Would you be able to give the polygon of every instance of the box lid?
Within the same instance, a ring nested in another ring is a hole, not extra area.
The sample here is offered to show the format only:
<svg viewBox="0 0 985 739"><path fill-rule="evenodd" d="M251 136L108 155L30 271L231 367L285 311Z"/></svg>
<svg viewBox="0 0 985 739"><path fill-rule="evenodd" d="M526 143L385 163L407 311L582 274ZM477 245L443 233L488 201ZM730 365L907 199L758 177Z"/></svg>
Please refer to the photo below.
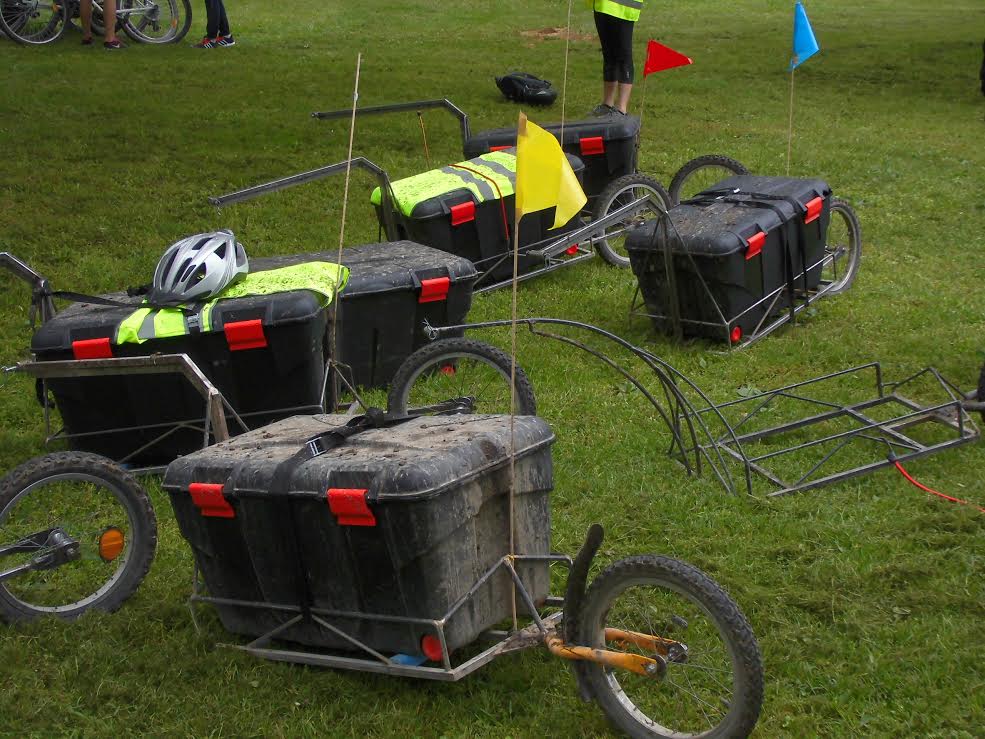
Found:
<svg viewBox="0 0 985 739"><path fill-rule="evenodd" d="M118 343L118 335L121 323L131 318L141 307L142 297L128 297L125 293L113 293L103 296L127 304L132 307L121 307L79 303L70 304L38 329L32 338L31 350L36 353L73 351L78 342L99 339L108 339L107 347ZM305 289L264 295L220 300L210 309L207 324L207 332L224 332L229 325L259 320L265 328L309 321L325 309L324 300L320 294ZM180 335L163 337L157 340L184 339L188 334L184 333ZM149 313L142 320L153 322L155 314ZM199 320L198 314L192 314L194 322ZM193 333L203 333L200 325Z"/></svg>
<svg viewBox="0 0 985 739"><path fill-rule="evenodd" d="M289 496L325 499L328 489L366 490L365 500L372 502L418 501L433 498L478 476L509 467L510 417L498 415L425 416L386 428L365 430L348 438L342 445L298 465L290 477ZM172 491L188 490L191 484L224 484L224 497L268 497L276 468L303 448L309 438L346 425L350 417L333 415L295 416L177 459L168 466L162 487ZM514 419L516 459L520 459L550 448L555 436L545 421L533 416L519 416Z"/></svg>
<svg viewBox="0 0 985 739"><path fill-rule="evenodd" d="M807 214L809 204L819 198L826 202L832 192L823 180L746 175L741 175L728 178L668 211L669 227L658 229L658 221L653 219L631 233L626 240L626 250L640 252L663 248L664 235L669 233L669 244L673 252L705 256L727 256L747 249L759 233L767 234L781 225Z"/></svg>
<svg viewBox="0 0 985 739"><path fill-rule="evenodd" d="M462 257L410 241L403 241L375 243L343 248L341 263L350 269L348 282L342 292L342 299L397 290L419 290L423 280L447 276L454 285L474 282L478 277L478 270L472 262ZM256 269L265 269L312 260L338 260L338 252L325 251L298 255L256 259L252 263Z"/></svg>
<svg viewBox="0 0 985 739"><path fill-rule="evenodd" d="M640 119L636 115L601 117L565 122L563 129L563 138L562 145L569 150L582 150L581 141L599 138L606 142L616 142L634 139L638 136L640 129ZM468 157L477 155L505 145L515 146L517 133L517 129L508 127L488 130L473 134L464 144L464 155ZM538 124L558 137L561 130L561 123Z"/></svg>

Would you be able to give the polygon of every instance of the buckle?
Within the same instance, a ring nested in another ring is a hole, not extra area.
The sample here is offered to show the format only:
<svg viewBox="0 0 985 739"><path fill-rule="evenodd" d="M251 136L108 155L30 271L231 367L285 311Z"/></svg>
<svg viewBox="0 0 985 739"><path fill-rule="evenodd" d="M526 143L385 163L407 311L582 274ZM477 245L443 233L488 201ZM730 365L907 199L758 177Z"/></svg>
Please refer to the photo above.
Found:
<svg viewBox="0 0 985 739"><path fill-rule="evenodd" d="M310 457L316 457L324 454L326 450L322 441L322 437L318 436L307 440L306 444Z"/></svg>

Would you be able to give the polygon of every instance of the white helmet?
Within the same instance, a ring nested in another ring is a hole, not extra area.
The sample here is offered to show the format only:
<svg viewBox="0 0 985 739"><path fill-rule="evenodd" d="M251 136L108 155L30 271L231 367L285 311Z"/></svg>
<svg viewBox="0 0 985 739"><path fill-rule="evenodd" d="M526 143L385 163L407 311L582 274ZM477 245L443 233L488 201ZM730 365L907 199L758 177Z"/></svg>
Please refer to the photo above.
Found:
<svg viewBox="0 0 985 739"><path fill-rule="evenodd" d="M229 229L215 232L199 234L187 237L175 243L168 248L157 265L148 298L149 302L159 304L177 304L205 300L214 296L248 273L248 261L245 251Z"/></svg>

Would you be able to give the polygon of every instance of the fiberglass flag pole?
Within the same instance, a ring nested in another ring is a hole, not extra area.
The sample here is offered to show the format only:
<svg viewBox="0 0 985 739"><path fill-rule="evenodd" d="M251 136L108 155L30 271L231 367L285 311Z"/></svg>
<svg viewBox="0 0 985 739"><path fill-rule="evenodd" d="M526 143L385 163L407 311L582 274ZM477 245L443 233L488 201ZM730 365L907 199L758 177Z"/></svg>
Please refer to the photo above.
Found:
<svg viewBox="0 0 985 739"><path fill-rule="evenodd" d="M789 177L790 169L792 142L793 116L794 86L794 72L797 67L820 50L805 9L802 3L798 1L795 6L794 17L792 56L789 67L790 75L790 93L789 110L787 163L786 172Z"/></svg>
<svg viewBox="0 0 985 739"><path fill-rule="evenodd" d="M693 63L692 59L670 48L650 39L647 46L647 53L643 73L643 88L641 97L640 112L641 121L640 126L642 132L642 120L645 107L645 99L647 78L650 74L680 66L689 65Z"/></svg>

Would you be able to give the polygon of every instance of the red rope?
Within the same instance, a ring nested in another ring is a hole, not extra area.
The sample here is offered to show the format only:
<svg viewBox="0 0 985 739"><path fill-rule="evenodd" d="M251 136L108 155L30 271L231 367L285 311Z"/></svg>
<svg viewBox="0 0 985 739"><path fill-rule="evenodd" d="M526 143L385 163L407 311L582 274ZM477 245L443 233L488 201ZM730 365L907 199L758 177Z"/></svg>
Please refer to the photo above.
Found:
<svg viewBox="0 0 985 739"><path fill-rule="evenodd" d="M894 461L895 466L906 479L918 488L924 491L949 501L965 505L971 505L979 510L980 512L985 513L985 509L967 501L953 497L932 489L915 480L903 467L899 461Z"/></svg>

